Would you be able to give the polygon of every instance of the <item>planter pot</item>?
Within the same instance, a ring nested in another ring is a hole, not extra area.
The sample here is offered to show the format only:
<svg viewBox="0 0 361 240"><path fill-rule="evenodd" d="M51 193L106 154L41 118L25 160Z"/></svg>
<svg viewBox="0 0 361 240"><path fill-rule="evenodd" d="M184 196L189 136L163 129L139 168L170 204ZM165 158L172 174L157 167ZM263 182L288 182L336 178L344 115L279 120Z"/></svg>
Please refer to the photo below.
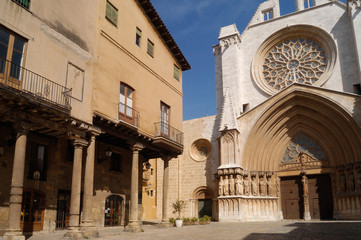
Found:
<svg viewBox="0 0 361 240"><path fill-rule="evenodd" d="M176 227L181 227L183 223L183 220L177 220L175 221Z"/></svg>

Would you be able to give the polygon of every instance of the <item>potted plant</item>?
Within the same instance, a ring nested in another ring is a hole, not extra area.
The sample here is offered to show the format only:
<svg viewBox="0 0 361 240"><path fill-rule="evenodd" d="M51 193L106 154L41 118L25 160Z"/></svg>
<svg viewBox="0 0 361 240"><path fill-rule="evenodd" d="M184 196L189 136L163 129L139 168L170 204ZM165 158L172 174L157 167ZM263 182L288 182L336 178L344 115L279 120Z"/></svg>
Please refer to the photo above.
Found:
<svg viewBox="0 0 361 240"><path fill-rule="evenodd" d="M181 227L183 223L183 221L181 217L181 214L183 210L184 209L186 204L185 201L181 200L176 200L176 202L172 204L173 210L174 208L173 214L177 214L176 223L176 225L177 227Z"/></svg>
<svg viewBox="0 0 361 240"><path fill-rule="evenodd" d="M191 223L191 219L189 218L183 218L183 224L184 226L192 224Z"/></svg>
<svg viewBox="0 0 361 240"><path fill-rule="evenodd" d="M193 217L191 220L191 224L194 225L198 223L198 218L197 217Z"/></svg>
<svg viewBox="0 0 361 240"><path fill-rule="evenodd" d="M175 218L171 217L170 219L169 217L169 223L173 225L174 227L175 223Z"/></svg>

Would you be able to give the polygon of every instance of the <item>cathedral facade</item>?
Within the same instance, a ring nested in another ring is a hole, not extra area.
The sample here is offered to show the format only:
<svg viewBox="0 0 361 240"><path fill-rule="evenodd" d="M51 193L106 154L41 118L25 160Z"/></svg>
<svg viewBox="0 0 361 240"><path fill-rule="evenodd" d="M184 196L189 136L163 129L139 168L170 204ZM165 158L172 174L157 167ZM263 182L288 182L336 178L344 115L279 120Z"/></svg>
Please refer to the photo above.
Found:
<svg viewBox="0 0 361 240"><path fill-rule="evenodd" d="M186 215L193 217L211 215L213 219L221 221L257 221L291 219L361 219L361 111L360 107L361 59L361 28L361 1L356 0L344 2L324 0L295 0L296 12L281 16L278 0L268 0L260 5L245 30L240 34L235 24L220 28L219 43L214 46L217 100L217 115L185 121L183 127L185 136L184 151L177 166L172 166L178 177L169 185L174 187L180 199L188 201Z"/></svg>

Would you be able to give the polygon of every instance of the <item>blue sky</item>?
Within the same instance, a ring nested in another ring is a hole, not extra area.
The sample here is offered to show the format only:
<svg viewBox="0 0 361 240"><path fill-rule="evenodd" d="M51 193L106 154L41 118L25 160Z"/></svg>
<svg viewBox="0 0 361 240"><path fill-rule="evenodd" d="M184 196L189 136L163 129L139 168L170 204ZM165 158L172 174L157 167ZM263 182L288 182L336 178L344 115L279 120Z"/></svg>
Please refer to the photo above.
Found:
<svg viewBox="0 0 361 240"><path fill-rule="evenodd" d="M193 69L183 72L183 119L187 120L216 114L216 100L215 77L214 59L212 46L218 43L218 35L221 27L236 23L238 29L241 33L248 24L260 3L264 2L264 0L150 0ZM294 0L280 0L281 16L294 11L295 7Z"/></svg>

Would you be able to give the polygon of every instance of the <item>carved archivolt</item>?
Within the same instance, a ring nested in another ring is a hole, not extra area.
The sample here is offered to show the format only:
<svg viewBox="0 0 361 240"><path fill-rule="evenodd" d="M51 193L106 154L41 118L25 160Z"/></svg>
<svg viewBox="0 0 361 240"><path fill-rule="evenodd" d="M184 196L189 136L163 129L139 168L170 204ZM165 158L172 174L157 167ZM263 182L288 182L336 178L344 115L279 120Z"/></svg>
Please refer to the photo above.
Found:
<svg viewBox="0 0 361 240"><path fill-rule="evenodd" d="M252 72L253 78L259 87L268 94L272 95L285 88L295 82L309 85L320 86L324 84L331 75L336 61L336 46L331 36L323 30L313 26L301 25L297 25L282 29L271 36L261 45L252 63Z"/></svg>

